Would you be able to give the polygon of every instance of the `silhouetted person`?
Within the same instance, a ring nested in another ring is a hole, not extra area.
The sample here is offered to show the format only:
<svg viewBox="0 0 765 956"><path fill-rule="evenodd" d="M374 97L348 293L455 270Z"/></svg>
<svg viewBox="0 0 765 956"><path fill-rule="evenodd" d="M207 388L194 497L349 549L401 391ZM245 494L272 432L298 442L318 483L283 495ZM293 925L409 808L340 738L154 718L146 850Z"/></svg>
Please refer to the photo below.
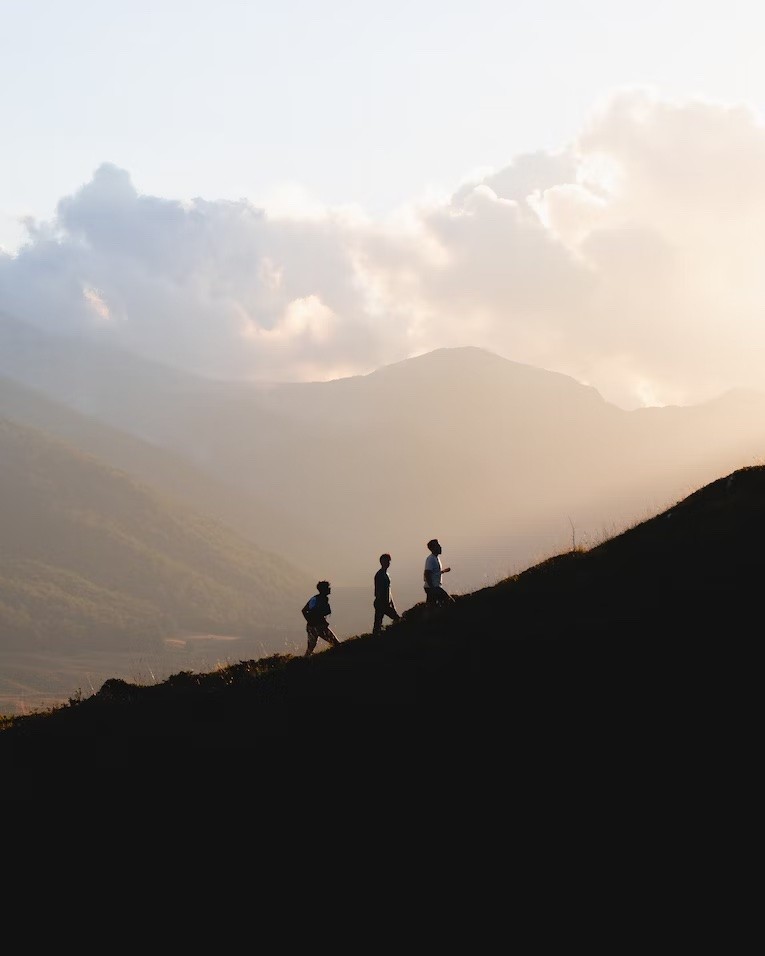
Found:
<svg viewBox="0 0 765 956"><path fill-rule="evenodd" d="M443 568L440 557L442 551L442 547L437 539L431 539L427 544L430 554L426 557L424 572L424 585L427 605L442 605L453 600L443 588L441 582L442 575L451 571L450 567Z"/></svg>
<svg viewBox="0 0 765 956"><path fill-rule="evenodd" d="M329 598L331 587L329 581L319 581L316 586L318 592L308 600L302 609L302 613L306 621L307 643L307 649L304 656L312 656L319 637L334 647L340 643L338 639L329 626L327 618L331 613Z"/></svg>
<svg viewBox="0 0 765 956"><path fill-rule="evenodd" d="M400 617L392 598L390 577L388 571L391 561L391 554L385 553L380 556L379 561L381 566L374 576L374 615L373 634L381 633L383 620L386 616L397 622Z"/></svg>

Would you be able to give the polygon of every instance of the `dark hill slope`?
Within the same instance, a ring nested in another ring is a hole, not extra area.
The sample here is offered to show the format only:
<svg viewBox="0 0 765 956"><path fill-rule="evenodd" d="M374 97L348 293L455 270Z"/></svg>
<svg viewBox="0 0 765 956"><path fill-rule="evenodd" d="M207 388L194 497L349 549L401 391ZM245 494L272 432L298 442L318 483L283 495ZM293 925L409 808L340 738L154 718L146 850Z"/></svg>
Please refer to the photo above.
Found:
<svg viewBox="0 0 765 956"><path fill-rule="evenodd" d="M104 770L130 771L135 782L158 767L191 768L213 756L218 767L267 753L268 738L315 739L317 753L338 752L352 759L381 750L412 756L448 746L457 759L486 760L512 768L515 754L533 752L540 763L564 753L570 765L585 751L608 764L627 752L651 747L656 761L681 763L700 747L736 754L750 725L762 591L760 567L765 530L765 468L742 469L701 489L667 511L586 552L563 553L494 586L457 598L452 606L427 618L419 604L379 637L361 635L308 660L287 655L241 663L212 674L178 674L159 685L139 686L109 680L95 696L48 713L22 717L0 735L2 765L31 777L63 764L76 774Z"/></svg>

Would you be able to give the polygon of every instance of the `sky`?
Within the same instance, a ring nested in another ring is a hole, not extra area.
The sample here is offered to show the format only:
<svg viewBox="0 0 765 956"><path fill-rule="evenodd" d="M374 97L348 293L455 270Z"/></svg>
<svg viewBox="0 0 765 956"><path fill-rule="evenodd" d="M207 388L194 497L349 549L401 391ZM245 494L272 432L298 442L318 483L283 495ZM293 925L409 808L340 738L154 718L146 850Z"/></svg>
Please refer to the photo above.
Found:
<svg viewBox="0 0 765 956"><path fill-rule="evenodd" d="M55 331L94 335L147 357L209 377L270 381L321 380L357 374L440 347L479 345L508 359L572 375L623 408L704 402L731 388L765 388L765 60L761 50L765 13L756 2L512 0L201 2L193 0L0 0L0 118L0 311Z"/></svg>

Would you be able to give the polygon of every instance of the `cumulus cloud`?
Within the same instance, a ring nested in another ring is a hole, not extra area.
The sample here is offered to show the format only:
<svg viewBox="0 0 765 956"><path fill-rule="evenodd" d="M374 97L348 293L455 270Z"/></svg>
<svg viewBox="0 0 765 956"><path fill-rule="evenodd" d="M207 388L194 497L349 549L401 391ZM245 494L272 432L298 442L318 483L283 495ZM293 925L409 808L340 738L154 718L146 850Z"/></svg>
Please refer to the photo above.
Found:
<svg viewBox="0 0 765 956"><path fill-rule="evenodd" d="M514 360L570 374L626 408L643 403L698 402L738 385L765 388L765 272L761 263L765 230L765 129L748 109L704 102L670 102L643 90L618 92L593 115L577 139L557 152L525 155L475 181L459 185L449 200L411 207L407 218L378 223L343 209L280 212L257 208L247 201L179 201L139 194L128 172L105 163L78 192L61 200L53 223L27 223L28 240L14 256L0 253L0 309L56 331L89 331L143 355L211 377L276 380L323 379L360 372L441 346L480 345Z"/></svg>

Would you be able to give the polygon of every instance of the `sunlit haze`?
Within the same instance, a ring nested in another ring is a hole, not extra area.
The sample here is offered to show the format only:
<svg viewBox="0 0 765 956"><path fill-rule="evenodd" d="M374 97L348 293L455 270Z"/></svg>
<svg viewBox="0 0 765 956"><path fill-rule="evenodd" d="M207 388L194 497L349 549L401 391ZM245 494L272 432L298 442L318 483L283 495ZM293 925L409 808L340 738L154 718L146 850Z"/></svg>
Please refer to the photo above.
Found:
<svg viewBox="0 0 765 956"><path fill-rule="evenodd" d="M444 346L478 345L507 359L570 375L621 407L700 403L734 387L765 389L765 61L761 49L765 16L758 2L539 2L532 4L493 2L258 2L0 0L0 95L4 131L0 162L0 312L54 331L89 333L150 358L209 377L275 381L323 380L358 374Z"/></svg>

